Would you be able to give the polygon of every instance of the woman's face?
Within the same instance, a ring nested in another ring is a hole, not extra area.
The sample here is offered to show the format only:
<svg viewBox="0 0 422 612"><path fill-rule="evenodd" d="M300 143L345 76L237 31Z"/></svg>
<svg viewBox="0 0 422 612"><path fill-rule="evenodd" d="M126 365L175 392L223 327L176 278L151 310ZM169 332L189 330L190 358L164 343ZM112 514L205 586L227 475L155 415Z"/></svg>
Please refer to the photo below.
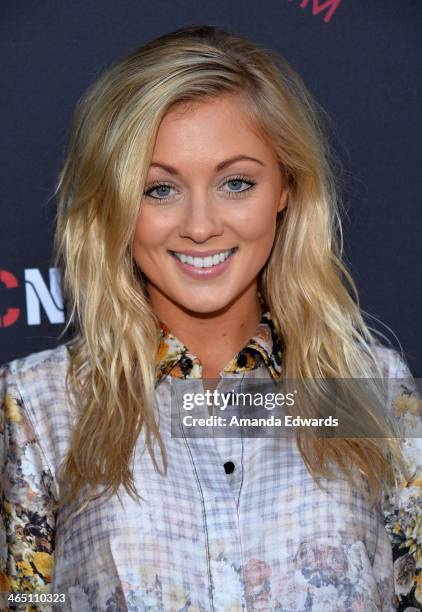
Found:
<svg viewBox="0 0 422 612"><path fill-rule="evenodd" d="M146 280L151 302L164 312L169 302L185 310L204 314L215 312L234 302L252 285L257 283L257 276L268 259L274 241L277 213L286 206L288 194L272 147L261 139L249 126L236 97L226 95L212 100L196 102L188 107L174 108L165 115L160 125L137 222L134 243L134 257Z"/></svg>

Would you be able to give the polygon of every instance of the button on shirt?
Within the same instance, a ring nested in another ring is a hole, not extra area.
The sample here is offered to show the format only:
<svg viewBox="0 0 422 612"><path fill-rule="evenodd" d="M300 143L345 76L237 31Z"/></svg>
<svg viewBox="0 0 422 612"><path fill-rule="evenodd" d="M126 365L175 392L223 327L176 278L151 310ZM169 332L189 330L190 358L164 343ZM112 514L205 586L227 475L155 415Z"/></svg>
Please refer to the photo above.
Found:
<svg viewBox="0 0 422 612"><path fill-rule="evenodd" d="M234 470L235 466L234 466L233 462L229 461L224 464L224 467L226 474L231 474Z"/></svg>
<svg viewBox="0 0 422 612"><path fill-rule="evenodd" d="M0 396L1 402L0 453L3 463L3 529L0 536L0 581L2 592L64 593L65 603L34 605L29 610L206 612L280 611L389 611L411 606L420 610L421 594L420 508L421 466L419 440L406 440L405 451L415 478L403 485L402 495L372 509L359 491L350 492L342 475L319 488L307 470L292 437L269 438L188 436L178 416L179 435L174 435L174 396L180 391L202 392L202 365L163 323L156 365L155 409L168 457L168 473L164 477L155 470L141 434L134 453L134 483L143 500L135 502L121 486L120 499L94 500L76 515L71 504L55 516L50 503L58 497L57 470L69 446L75 417L65 392L65 375L69 357L66 344L18 359L0 367ZM254 337L223 369L217 389L225 389L234 378L259 378L279 382L283 348L268 311L263 314ZM392 349L377 348L387 378L403 380L391 386L389 407L395 407L401 419L420 414L416 387L407 367ZM13 609L5 596L0 609ZM158 444L154 446L155 455L161 466Z"/></svg>

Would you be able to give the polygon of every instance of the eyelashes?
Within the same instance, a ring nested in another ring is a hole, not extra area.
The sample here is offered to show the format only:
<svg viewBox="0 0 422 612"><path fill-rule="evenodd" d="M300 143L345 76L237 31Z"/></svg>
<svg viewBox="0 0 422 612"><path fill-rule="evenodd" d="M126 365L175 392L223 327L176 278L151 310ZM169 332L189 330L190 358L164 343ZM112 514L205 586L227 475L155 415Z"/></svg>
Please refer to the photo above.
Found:
<svg viewBox="0 0 422 612"><path fill-rule="evenodd" d="M249 186L246 189L230 191L232 190L224 190L229 198L236 198L243 197L249 193L256 186L256 182L243 175L236 175L225 180L224 184L235 182L245 183ZM177 189L174 185L167 181L155 181L146 188L143 195L159 202L164 202L169 200L174 196L170 195L164 195L164 197L156 197L151 193L162 187L173 189Z"/></svg>

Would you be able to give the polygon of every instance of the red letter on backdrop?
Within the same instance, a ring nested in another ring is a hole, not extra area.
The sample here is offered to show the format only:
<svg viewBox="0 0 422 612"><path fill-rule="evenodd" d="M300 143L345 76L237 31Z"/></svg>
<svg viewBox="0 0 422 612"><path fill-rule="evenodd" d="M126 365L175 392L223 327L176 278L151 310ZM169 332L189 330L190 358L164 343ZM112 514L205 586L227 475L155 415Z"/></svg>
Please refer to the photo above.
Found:
<svg viewBox="0 0 422 612"><path fill-rule="evenodd" d="M16 322L19 317L20 313L20 308L9 308L4 316L0 315L0 327L7 327L12 325ZM4 270L0 270L0 281L8 288L14 288L18 287L18 282L15 276L9 272Z"/></svg>
<svg viewBox="0 0 422 612"><path fill-rule="evenodd" d="M331 19L334 13L337 9L341 2L341 0L327 0L322 4L320 6L319 0L312 0L312 11L313 15L316 15L322 11L328 9L327 13L324 18L324 21L328 23ZM300 6L302 8L306 8L308 5L310 0L302 0Z"/></svg>

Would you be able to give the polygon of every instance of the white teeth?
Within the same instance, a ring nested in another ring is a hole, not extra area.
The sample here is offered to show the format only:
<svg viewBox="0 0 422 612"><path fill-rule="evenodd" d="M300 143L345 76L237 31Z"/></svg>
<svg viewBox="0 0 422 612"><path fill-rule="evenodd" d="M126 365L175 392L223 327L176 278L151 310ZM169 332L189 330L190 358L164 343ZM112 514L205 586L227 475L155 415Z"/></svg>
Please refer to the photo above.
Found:
<svg viewBox="0 0 422 612"><path fill-rule="evenodd" d="M216 255L211 256L201 257L196 257L188 256L182 253L174 252L174 255L183 263L187 263L194 266L194 267L201 268L205 267L208 268L223 262L232 253L232 249L215 254Z"/></svg>

